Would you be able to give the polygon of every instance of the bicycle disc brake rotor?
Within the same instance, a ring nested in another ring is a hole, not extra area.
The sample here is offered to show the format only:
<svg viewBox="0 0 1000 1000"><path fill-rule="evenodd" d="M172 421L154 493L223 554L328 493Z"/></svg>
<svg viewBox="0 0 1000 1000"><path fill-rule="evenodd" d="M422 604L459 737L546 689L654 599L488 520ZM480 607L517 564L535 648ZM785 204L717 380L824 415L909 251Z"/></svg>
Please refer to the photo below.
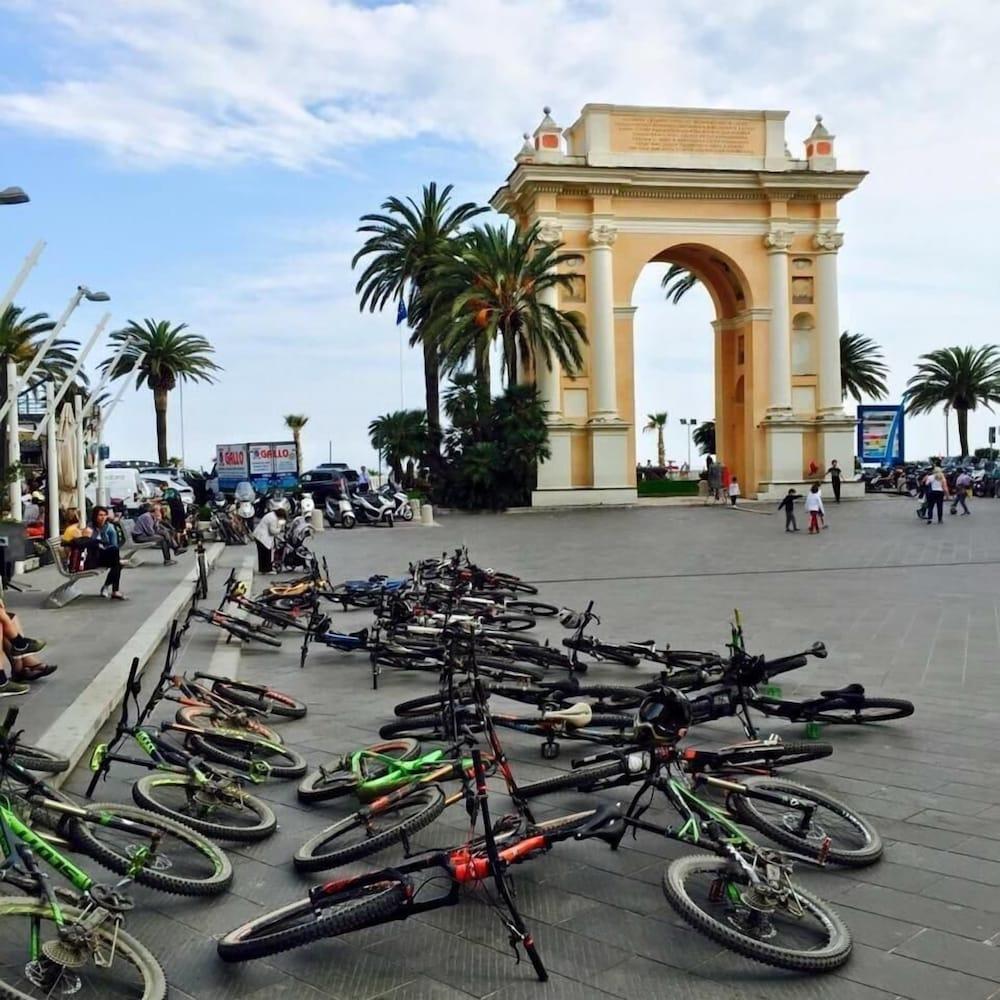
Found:
<svg viewBox="0 0 1000 1000"><path fill-rule="evenodd" d="M157 871L168 871L174 866L168 857L162 854L149 852L148 848L143 845L130 844L125 849L124 853L133 861L143 852L147 853L142 867L146 869L151 869Z"/></svg>
<svg viewBox="0 0 1000 1000"><path fill-rule="evenodd" d="M822 824L812 820L804 831L802 827L801 817L794 813L784 813L781 818L781 826L795 836L802 837L808 841L821 843L828 839L828 834Z"/></svg>

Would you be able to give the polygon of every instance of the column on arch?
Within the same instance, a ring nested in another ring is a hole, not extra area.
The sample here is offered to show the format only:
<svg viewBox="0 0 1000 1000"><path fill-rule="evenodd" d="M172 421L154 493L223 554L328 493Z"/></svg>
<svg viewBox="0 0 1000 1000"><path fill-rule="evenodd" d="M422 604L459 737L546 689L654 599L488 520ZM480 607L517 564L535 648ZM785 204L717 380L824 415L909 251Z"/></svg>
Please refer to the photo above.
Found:
<svg viewBox="0 0 1000 1000"><path fill-rule="evenodd" d="M840 359L840 338L837 263L837 252L843 244L843 234L832 231L824 231L814 236L813 245L818 252L816 258L816 281L819 394L819 414L841 415L843 411Z"/></svg>
<svg viewBox="0 0 1000 1000"><path fill-rule="evenodd" d="M788 255L794 237L791 231L776 228L764 236L764 245L769 257L769 294L771 311L768 344L769 367L768 376L768 414L772 416L791 416L791 348L790 299Z"/></svg>

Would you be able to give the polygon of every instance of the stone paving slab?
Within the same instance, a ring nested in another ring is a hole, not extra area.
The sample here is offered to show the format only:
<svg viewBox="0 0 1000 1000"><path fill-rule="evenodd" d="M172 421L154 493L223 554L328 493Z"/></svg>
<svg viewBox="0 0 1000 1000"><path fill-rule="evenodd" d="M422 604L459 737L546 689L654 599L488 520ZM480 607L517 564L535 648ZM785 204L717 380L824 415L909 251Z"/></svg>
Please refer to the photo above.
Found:
<svg viewBox="0 0 1000 1000"><path fill-rule="evenodd" d="M854 932L857 946L849 964L829 977L808 977L772 970L729 953L684 924L661 896L663 864L690 849L643 833L614 855L599 843L565 844L514 871L523 908L553 979L539 986L525 963L515 966L502 928L475 894L458 906L234 968L216 961L213 939L264 908L301 896L313 879L295 874L288 857L309 832L351 811L345 802L303 808L289 782L261 789L279 812L280 832L262 844L232 849L237 874L230 896L213 902L168 899L142 890L134 928L162 954L175 995L203 999L229 997L376 998L387 1000L666 998L689 1000L894 1000L983 1000L1000 997L1000 792L995 747L1000 670L1000 610L996 586L1000 556L1000 503L977 501L974 515L927 528L913 516L913 503L887 500L830 507L830 530L817 537L783 534L778 518L710 507L546 513L528 517L446 515L438 529L328 531L315 540L337 579L403 571L409 560L468 542L475 560L543 581L541 599L576 607L595 599L603 637L665 640L679 648L723 648L732 607L742 608L750 649L777 655L826 640L831 657L783 678L786 692L805 696L827 686L860 680L874 692L913 699L917 715L882 727L827 729L836 754L797 770L798 779L828 790L871 815L887 841L884 861L866 870L801 872L802 882L834 903ZM317 763L371 739L396 702L431 689L427 676L386 672L373 693L366 657L314 649L304 671L298 668L297 647L287 643L280 651L245 649L240 659L240 676L269 682L307 699L311 714L300 723L281 723L286 739ZM573 746L551 764L539 759L537 738L503 733L515 773L529 779L570 764ZM467 825L460 809L451 809L415 839L419 846L459 842ZM720 743L741 735L732 721L699 728L697 742ZM588 799L574 793L539 805L542 816L569 811ZM592 676L626 683L637 671L600 664ZM105 797L128 797L129 773L112 772ZM334 623L353 629L366 624L367 612L335 614ZM800 739L804 728L777 720L761 726ZM667 823L671 814L658 806L649 814ZM86 776L77 772L68 785L78 790ZM558 625L543 630L558 642Z"/></svg>

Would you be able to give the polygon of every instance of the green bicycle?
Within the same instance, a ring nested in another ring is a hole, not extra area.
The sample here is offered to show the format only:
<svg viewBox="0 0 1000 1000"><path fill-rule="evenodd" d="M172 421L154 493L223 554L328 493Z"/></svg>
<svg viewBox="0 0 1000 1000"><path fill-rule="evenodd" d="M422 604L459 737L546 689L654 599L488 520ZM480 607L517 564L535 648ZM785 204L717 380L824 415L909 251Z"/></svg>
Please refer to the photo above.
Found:
<svg viewBox="0 0 1000 1000"><path fill-rule="evenodd" d="M149 866L157 864L160 832L148 827L148 844L134 852L122 879L113 886L100 885L23 821L5 796L0 796L0 881L29 895L0 897L0 997L18 1000L76 995L83 1000L111 997L163 1000L167 993L165 974L154 955L136 939L121 929L124 917L134 904L121 890ZM54 889L35 861L38 856L69 882L73 889ZM6 736L17 714L10 711L0 732L0 748L6 759L16 740Z"/></svg>
<svg viewBox="0 0 1000 1000"><path fill-rule="evenodd" d="M444 757L444 750L436 750L421 756L419 742L411 737L380 742L335 759L311 772L300 783L297 790L299 801L313 803L339 798L354 793L360 801L369 801L406 783L428 766L437 763Z"/></svg>

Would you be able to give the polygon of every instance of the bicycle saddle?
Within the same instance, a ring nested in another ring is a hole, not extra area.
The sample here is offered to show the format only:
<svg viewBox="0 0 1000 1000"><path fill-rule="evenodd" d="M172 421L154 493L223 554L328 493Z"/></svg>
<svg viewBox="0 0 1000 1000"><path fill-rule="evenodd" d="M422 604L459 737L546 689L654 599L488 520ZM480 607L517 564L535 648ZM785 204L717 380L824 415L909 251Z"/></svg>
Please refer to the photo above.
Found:
<svg viewBox="0 0 1000 1000"><path fill-rule="evenodd" d="M865 692L864 686L859 683L851 683L840 689L828 690L821 691L821 697L828 698L834 698L840 696L864 696Z"/></svg>
<svg viewBox="0 0 1000 1000"><path fill-rule="evenodd" d="M544 721L554 721L563 722L571 728L578 728L586 726L591 722L593 714L591 707L584 703L577 703L564 709L553 710L544 712L542 717Z"/></svg>
<svg viewBox="0 0 1000 1000"><path fill-rule="evenodd" d="M596 837L604 840L613 846L617 846L624 834L623 814L618 804L605 803L597 807L590 819L574 832L574 839L581 840L591 837Z"/></svg>

